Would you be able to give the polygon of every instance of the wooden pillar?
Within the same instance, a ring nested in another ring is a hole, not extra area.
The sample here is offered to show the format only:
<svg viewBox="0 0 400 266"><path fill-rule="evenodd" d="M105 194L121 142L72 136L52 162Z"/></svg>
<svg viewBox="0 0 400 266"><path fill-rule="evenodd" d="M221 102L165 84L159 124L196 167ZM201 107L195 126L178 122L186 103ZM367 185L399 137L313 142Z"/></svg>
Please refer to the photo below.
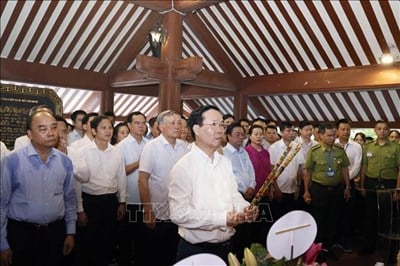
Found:
<svg viewBox="0 0 400 266"><path fill-rule="evenodd" d="M248 110L247 111L248 103L248 96L245 94L243 94L241 89L240 89L236 91L235 90L234 96L233 115L234 115L236 120L238 120L242 118L247 118L247 114Z"/></svg>
<svg viewBox="0 0 400 266"><path fill-rule="evenodd" d="M181 83L174 78L173 75L175 72L173 68L180 61L182 57L182 16L175 12L169 12L164 15L163 20L163 25L167 31L168 35L168 38L166 43L162 45L161 60L162 62L166 62L168 66L168 79L160 79L159 100L159 112L169 109L177 112L181 112L182 108L180 99L181 89Z"/></svg>
<svg viewBox="0 0 400 266"><path fill-rule="evenodd" d="M110 87L105 89L102 92L101 100L100 113L103 113L107 111L114 111L114 93L112 88Z"/></svg>

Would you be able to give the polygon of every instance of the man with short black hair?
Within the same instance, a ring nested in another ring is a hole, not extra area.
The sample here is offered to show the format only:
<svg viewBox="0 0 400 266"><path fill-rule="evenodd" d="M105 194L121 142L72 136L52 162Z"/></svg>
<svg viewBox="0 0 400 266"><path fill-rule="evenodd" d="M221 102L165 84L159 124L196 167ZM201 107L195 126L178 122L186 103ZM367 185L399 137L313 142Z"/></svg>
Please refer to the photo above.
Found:
<svg viewBox="0 0 400 266"><path fill-rule="evenodd" d="M74 129L68 134L67 141L68 146L70 146L73 142L83 138L85 132L84 132L82 120L86 114L87 113L83 110L77 110L73 112L71 116L71 119L73 122Z"/></svg>

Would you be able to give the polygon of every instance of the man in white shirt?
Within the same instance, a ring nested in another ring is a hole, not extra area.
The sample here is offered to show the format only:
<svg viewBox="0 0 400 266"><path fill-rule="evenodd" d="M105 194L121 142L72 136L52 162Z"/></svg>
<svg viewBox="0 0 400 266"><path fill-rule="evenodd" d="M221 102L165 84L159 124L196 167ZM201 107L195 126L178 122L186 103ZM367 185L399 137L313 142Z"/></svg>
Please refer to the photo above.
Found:
<svg viewBox="0 0 400 266"><path fill-rule="evenodd" d="M72 131L68 134L67 141L67 145L69 145L69 146L74 142L78 140L83 138L85 132L84 132L82 120L86 114L87 113L83 110L77 110L73 112L71 116L71 120L73 121L74 127L73 131Z"/></svg>
<svg viewBox="0 0 400 266"><path fill-rule="evenodd" d="M77 159L77 173L75 176L82 185L82 194L84 214L87 218L86 233L86 237L82 244L80 258L84 257L90 265L108 265L115 239L117 220L121 220L125 214L126 194L127 180L125 172L125 168L120 151L109 143L113 133L113 129L111 122L107 116L102 115L94 118L91 122L91 126L94 136L94 140L80 149Z"/></svg>
<svg viewBox="0 0 400 266"><path fill-rule="evenodd" d="M296 151L296 146L302 147L300 143L296 143L292 141L293 137L294 126L289 122L282 122L280 126L281 139L270 146L269 150L271 162L272 165L276 165L279 161L282 155L288 148L290 145L290 150L288 153L286 158L290 158L295 153L296 153L293 158L284 169L277 179L277 183L282 193L282 200L273 202L276 204L275 213L273 213L275 221L288 212L297 209L296 202L296 198L299 186L302 180L303 173L302 170L302 166L304 163L304 157L300 150Z"/></svg>
<svg viewBox="0 0 400 266"><path fill-rule="evenodd" d="M360 171L361 167L362 155L362 147L356 142L350 139L351 125L349 121L345 119L341 119L336 123L337 133L337 138L334 142L344 148L345 151L350 163L349 168L349 174L351 190L351 197L347 201L343 201L343 211L341 216L340 214L339 229L339 247L343 248L344 252L348 253L352 253L351 244L353 223L355 216L356 207L355 205L356 201L355 184L355 179L358 175Z"/></svg>
<svg viewBox="0 0 400 266"><path fill-rule="evenodd" d="M258 214L258 206L251 206L239 193L235 176L233 172L231 162L216 151L220 147L225 128L220 110L213 106L204 106L192 112L189 118L189 126L195 140L190 151L180 160L175 164L169 176L168 195L171 217L172 221L179 226L179 234L181 238L178 246L177 261L192 255L202 253L212 253L217 255L227 262L227 254L232 251L231 238L235 232L234 227L245 222L254 221Z"/></svg>
<svg viewBox="0 0 400 266"><path fill-rule="evenodd" d="M10 152L7 147L3 141L0 141L0 160L4 158L4 157L10 153Z"/></svg>
<svg viewBox="0 0 400 266"><path fill-rule="evenodd" d="M226 134L228 142L224 149L223 153L231 162L234 175L235 175L239 191L246 200L250 202L253 198L255 194L255 185L256 187L255 173L252 162L246 150L242 146L246 134L244 129L239 122L234 122L228 126L226 130ZM236 232L233 238L235 253L239 261L241 261L243 257L243 252L245 247L250 247L254 239L253 235L252 224L246 223L236 226Z"/></svg>
<svg viewBox="0 0 400 266"><path fill-rule="evenodd" d="M125 167L125 171L127 176L127 214L123 220L119 223L119 239L118 243L119 251L119 265L129 265L132 256L136 266L137 265L145 265L147 257L145 255L145 242L146 238L144 233L145 229L143 221L143 213L140 199L138 183L139 173L139 160L143 149L148 140L143 137L146 130L146 116L142 113L137 111L127 115L127 123L131 133L119 143L116 146L121 152ZM133 254L132 254L132 241L134 249Z"/></svg>
<svg viewBox="0 0 400 266"><path fill-rule="evenodd" d="M140 198L143 205L144 213L144 221L148 229L146 235L147 239L151 244L150 248L157 251L157 255L148 257L148 265L167 266L174 264L176 255L177 244L179 239L177 233L177 226L171 222L169 213L167 179L169 173L174 164L188 151L187 146L182 140L178 139L181 133L182 122L181 115L171 110L161 112L157 117L157 120L161 134L156 138L150 141L145 145L140 159L139 172L139 186Z"/></svg>
<svg viewBox="0 0 400 266"><path fill-rule="evenodd" d="M91 127L91 121L95 119L94 118L98 116L99 114L95 112L90 112L92 113L88 113L83 117L82 122L84 133L84 137L75 141L71 144L67 144L70 146L74 148L80 148L91 142L94 138L94 136Z"/></svg>

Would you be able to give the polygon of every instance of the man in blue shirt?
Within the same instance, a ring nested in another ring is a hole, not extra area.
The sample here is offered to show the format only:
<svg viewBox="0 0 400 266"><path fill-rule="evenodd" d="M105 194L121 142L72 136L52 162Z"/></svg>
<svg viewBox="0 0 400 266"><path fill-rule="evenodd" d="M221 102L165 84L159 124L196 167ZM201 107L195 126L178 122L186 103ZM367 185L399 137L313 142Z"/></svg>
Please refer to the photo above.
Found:
<svg viewBox="0 0 400 266"><path fill-rule="evenodd" d="M0 251L1 265L61 265L63 257L71 252L74 246L74 241L76 214L76 200L73 183L73 170L71 161L67 156L54 148L58 138L57 123L53 115L45 111L40 111L31 115L28 121L27 134L31 141L26 147L14 152L2 160L1 164L0 235Z"/></svg>

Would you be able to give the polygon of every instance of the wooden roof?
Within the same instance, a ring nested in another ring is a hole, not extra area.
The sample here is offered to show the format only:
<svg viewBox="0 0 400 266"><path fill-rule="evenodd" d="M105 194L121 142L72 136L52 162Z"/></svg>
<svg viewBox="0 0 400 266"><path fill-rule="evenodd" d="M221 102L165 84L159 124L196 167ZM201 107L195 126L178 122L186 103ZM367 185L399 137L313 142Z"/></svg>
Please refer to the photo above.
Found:
<svg viewBox="0 0 400 266"><path fill-rule="evenodd" d="M260 115L280 121L285 120L296 122L306 119L313 121L334 121L341 118L348 118L358 127L370 127L376 119L386 119L395 127L400 128L400 63L385 67L379 64L381 55L388 52L400 55L400 2L396 0L291 1L69 1L1 1L1 80L53 86L64 100L64 110L69 113L78 108L93 110L109 105L110 100L114 105L116 114L122 116L134 110L143 109L149 117L157 112L158 81L144 78L141 82L125 83L122 87L116 86L118 73L129 70L138 77L136 55L152 55L147 39L147 34L162 18L168 12L182 13L183 29L182 58L197 56L202 57L203 71L195 80L183 82L181 95L186 113L202 104L212 103L219 106L224 113L246 114L250 120ZM239 98L247 100L247 110L234 110ZM106 99L98 100L99 91L103 92ZM68 88L88 90L79 93Z"/></svg>

